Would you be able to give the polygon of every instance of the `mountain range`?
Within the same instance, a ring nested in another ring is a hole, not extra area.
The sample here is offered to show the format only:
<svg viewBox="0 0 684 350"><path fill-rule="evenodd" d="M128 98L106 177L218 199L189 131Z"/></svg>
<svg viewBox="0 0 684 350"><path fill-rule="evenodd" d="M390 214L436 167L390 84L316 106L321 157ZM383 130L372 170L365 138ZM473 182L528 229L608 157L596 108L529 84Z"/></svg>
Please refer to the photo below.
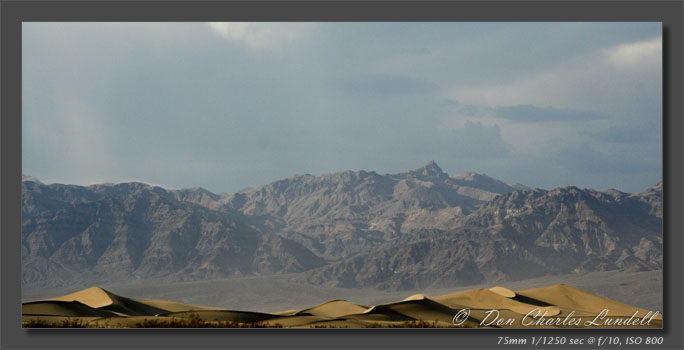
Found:
<svg viewBox="0 0 684 350"><path fill-rule="evenodd" d="M662 269L662 182L638 194L565 187L552 190L532 189L471 172L451 177L433 161L420 168L397 174L380 174L370 171L347 171L317 176L299 175L233 194L216 194L201 188L171 190L135 182L84 186L43 183L26 175L22 182L22 283L27 286L58 287L79 283L157 279L187 281L230 277L293 273L310 283L340 287L367 287L394 290L516 280L553 274L616 270L640 271Z"/></svg>

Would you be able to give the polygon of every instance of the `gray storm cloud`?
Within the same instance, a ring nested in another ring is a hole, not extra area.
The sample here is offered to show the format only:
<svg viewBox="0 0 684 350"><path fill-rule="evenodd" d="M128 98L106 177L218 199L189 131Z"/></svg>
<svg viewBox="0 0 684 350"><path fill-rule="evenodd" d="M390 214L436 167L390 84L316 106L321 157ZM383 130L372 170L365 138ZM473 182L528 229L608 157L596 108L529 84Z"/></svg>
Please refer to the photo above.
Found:
<svg viewBox="0 0 684 350"><path fill-rule="evenodd" d="M301 173L319 174L349 169L392 173L415 168L434 158L451 175L466 171L483 172L506 181L546 188L566 185L639 191L662 179L661 36L660 23L23 23L23 75L23 171L46 182L79 183L137 180L176 188L201 186L217 192L230 192Z"/></svg>

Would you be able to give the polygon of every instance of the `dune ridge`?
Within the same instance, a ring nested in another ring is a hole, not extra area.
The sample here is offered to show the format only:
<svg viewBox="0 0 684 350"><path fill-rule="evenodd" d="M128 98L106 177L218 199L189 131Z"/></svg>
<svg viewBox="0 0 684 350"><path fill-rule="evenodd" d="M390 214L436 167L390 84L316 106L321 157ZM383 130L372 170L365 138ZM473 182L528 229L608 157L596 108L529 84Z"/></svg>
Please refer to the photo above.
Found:
<svg viewBox="0 0 684 350"><path fill-rule="evenodd" d="M76 301L86 305L92 308L110 311L121 315L132 316L136 316L155 315L169 312L170 310L160 308L153 306L153 303L146 303L117 295L99 287L92 287L66 295L48 299L51 301Z"/></svg>
<svg viewBox="0 0 684 350"><path fill-rule="evenodd" d="M644 317L649 311L595 295L564 284L557 284L550 286L520 291L516 292L523 297L532 298L547 303L556 305L561 308L585 312L591 314L596 314L600 312L604 309L608 309L612 315L619 316L630 316L637 312L637 317ZM662 320L662 315L658 315L655 319Z"/></svg>
<svg viewBox="0 0 684 350"><path fill-rule="evenodd" d="M656 310L645 310L624 304L563 284L558 284L546 287L514 291L499 285L488 289L477 289L437 296L415 294L397 302L378 305L366 306L345 300L332 300L309 308L269 313L222 309L164 300L127 298L98 287L92 287L66 295L22 304L22 324L26 327L66 324L76 319L86 327L159 327L164 324L175 325L184 324L234 327L241 326L310 328L421 327L464 327L468 328L491 327L515 328L538 327L581 327L586 321L596 318L604 309L608 309L611 316L625 318L635 315L644 321L640 323L624 324L591 325L597 327L623 327L662 328L662 314ZM566 324L559 321L570 316L577 318L577 323ZM455 316L467 310L467 315L460 319Z"/></svg>

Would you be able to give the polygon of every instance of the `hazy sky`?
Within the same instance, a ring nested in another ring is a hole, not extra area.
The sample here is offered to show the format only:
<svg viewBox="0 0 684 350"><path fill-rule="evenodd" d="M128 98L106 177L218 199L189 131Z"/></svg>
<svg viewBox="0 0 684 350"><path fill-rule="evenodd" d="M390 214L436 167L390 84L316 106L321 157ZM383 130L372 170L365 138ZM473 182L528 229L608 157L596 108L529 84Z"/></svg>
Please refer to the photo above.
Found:
<svg viewBox="0 0 684 350"><path fill-rule="evenodd" d="M472 171L534 187L549 188L568 185L639 192L662 178L662 52L661 23L24 23L23 28L23 172L47 182L85 184L136 180L172 188L203 187L216 192L231 192L298 174L321 174L350 169L394 173L416 168L434 159L449 175Z"/></svg>

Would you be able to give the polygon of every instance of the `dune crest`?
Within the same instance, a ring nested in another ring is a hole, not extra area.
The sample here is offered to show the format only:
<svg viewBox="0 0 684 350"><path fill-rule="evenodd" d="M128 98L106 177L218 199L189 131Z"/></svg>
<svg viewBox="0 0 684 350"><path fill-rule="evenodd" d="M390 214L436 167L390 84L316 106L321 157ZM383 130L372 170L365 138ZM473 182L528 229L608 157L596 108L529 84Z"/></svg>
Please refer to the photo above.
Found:
<svg viewBox="0 0 684 350"><path fill-rule="evenodd" d="M94 286L89 288L65 295L48 299L46 300L63 301L76 301L94 308L98 308L110 305L119 297L99 287Z"/></svg>
<svg viewBox="0 0 684 350"><path fill-rule="evenodd" d="M424 299L427 297L423 294L414 294L402 300L403 301L420 300Z"/></svg>
<svg viewBox="0 0 684 350"><path fill-rule="evenodd" d="M495 293L505 297L508 298L514 298L517 294L513 291L504 287L498 286L494 286L496 287L489 288L489 290Z"/></svg>

